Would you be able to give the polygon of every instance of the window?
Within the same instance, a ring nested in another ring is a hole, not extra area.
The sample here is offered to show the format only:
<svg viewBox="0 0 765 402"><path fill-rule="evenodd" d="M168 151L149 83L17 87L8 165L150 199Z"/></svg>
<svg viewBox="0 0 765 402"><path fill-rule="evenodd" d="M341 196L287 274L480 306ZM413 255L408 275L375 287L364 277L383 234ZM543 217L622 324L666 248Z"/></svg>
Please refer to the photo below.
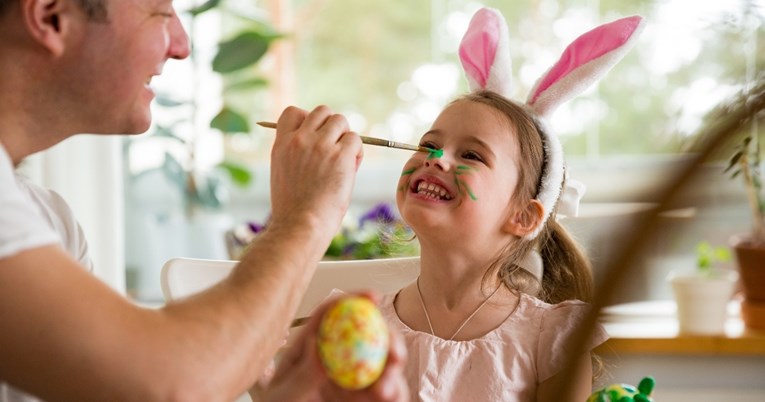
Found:
<svg viewBox="0 0 765 402"><path fill-rule="evenodd" d="M653 183L656 166L670 164L686 139L698 130L706 112L747 83L765 60L765 40L762 25L765 12L761 1L648 0L628 2L601 0L543 0L532 2L444 0L420 1L260 0L254 9L251 2L231 2L234 7L249 7L246 14L264 18L287 35L275 43L256 69L271 81L264 90L243 95L226 91L223 99L218 95L227 82L206 69L194 70L188 62L169 62L157 86L183 96L206 100L194 119L162 110L155 112L156 122L179 121L184 136L195 139L195 158L205 170L226 157L249 162L255 181L245 189L232 188L223 214L203 212L217 231L240 221L265 219L268 214L268 157L273 133L254 127L250 135L224 136L206 127L224 99L250 115L250 121L275 120L282 108L292 103L308 109L322 103L347 116L354 131L414 144L446 103L467 89L456 55L457 47L472 14L481 6L498 7L509 23L516 99L524 99L537 77L553 63L571 40L599 24L638 13L649 21L635 48L597 85L559 109L550 124L560 136L572 171L590 187L584 202L638 202L637 195ZM137 225L132 236L128 230L127 249L129 265L135 276L175 255L225 259L226 255L193 255L181 246L178 211L183 209L182 195L159 192L167 178L142 173L165 162L165 150L179 156L189 152L168 140L133 144L129 150L128 223ZM408 154L404 152L367 146L354 197L355 211L380 201L392 201L398 172ZM193 34L198 58L211 60L218 38L227 38L238 19L213 11L197 20ZM147 224L159 231L155 240L146 241ZM131 205L145 212L131 216ZM620 174L617 182L626 184L615 187L614 174ZM167 244L165 237L176 237Z"/></svg>

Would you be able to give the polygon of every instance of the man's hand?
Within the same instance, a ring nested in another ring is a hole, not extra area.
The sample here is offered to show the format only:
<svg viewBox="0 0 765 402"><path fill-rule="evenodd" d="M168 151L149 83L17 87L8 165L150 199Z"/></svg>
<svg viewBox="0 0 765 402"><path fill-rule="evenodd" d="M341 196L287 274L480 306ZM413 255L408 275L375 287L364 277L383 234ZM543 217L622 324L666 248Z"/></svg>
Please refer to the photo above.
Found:
<svg viewBox="0 0 765 402"><path fill-rule="evenodd" d="M293 107L286 108L277 122L277 132L271 155L271 185L272 223L291 222L297 221L298 225L314 225L327 234L327 243L336 232L344 215L348 208L356 171L362 157L361 141L355 133L351 132L347 121L343 116L335 114L326 106L320 106L309 113L303 110Z"/></svg>
<svg viewBox="0 0 765 402"><path fill-rule="evenodd" d="M316 343L318 330L323 315L337 298L333 298L326 301L312 313L311 318L293 344L282 357L273 379L263 397L263 401L319 402L323 401L372 402L407 402L409 398L408 388L403 375L406 353L405 345L397 332L391 331L390 347L385 368L380 378L368 388L353 391L342 389L328 378L319 357ZM363 295L375 299L369 293Z"/></svg>

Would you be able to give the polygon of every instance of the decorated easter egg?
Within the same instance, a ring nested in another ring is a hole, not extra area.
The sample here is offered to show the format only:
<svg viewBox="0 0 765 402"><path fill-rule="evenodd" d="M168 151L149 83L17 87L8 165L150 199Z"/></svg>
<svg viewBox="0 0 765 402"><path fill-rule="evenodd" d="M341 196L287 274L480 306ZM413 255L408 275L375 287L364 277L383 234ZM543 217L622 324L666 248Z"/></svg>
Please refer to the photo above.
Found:
<svg viewBox="0 0 765 402"><path fill-rule="evenodd" d="M389 335L388 328L380 312L374 303L367 298L354 296L341 299L327 310L321 321L317 338L319 355L329 377L340 386L347 389L360 389L369 386L379 378L385 366L389 344Z"/></svg>

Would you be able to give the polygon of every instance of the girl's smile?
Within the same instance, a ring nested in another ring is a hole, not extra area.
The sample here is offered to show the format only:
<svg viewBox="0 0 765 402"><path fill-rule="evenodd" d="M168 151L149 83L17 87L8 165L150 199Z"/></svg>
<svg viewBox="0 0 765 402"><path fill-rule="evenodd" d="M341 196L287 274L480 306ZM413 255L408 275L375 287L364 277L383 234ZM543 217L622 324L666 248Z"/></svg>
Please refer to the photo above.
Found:
<svg viewBox="0 0 765 402"><path fill-rule="evenodd" d="M422 198L431 201L450 201L455 198L455 191L444 181L435 176L426 174L423 174L418 177L413 179L408 190L418 198Z"/></svg>

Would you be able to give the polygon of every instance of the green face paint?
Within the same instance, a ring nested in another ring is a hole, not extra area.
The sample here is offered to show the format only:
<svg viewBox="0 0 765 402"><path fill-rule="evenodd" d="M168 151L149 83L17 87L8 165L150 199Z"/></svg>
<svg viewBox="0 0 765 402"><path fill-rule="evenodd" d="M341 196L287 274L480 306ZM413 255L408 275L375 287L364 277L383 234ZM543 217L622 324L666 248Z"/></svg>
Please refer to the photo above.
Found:
<svg viewBox="0 0 765 402"><path fill-rule="evenodd" d="M467 172L471 170L478 171L478 169L476 168L471 167L462 165L458 165L456 168L457 170L455 173L456 175L460 175Z"/></svg>
<svg viewBox="0 0 765 402"><path fill-rule="evenodd" d="M460 180L455 177L455 183L457 186L459 191L464 194L467 193L470 198L474 201L477 201L478 199L469 187L464 181ZM458 165L455 174L457 176L470 170L478 170L478 169L462 165Z"/></svg>
<svg viewBox="0 0 765 402"><path fill-rule="evenodd" d="M411 175L416 169L417 168L413 168L405 170L404 170L401 175L401 177L408 175ZM408 184L404 184L400 186L397 188L398 192L402 192L406 189L407 185Z"/></svg>
<svg viewBox="0 0 765 402"><path fill-rule="evenodd" d="M434 149L428 148L429 155L428 155L427 159L437 159L442 157L443 155L443 149Z"/></svg>

